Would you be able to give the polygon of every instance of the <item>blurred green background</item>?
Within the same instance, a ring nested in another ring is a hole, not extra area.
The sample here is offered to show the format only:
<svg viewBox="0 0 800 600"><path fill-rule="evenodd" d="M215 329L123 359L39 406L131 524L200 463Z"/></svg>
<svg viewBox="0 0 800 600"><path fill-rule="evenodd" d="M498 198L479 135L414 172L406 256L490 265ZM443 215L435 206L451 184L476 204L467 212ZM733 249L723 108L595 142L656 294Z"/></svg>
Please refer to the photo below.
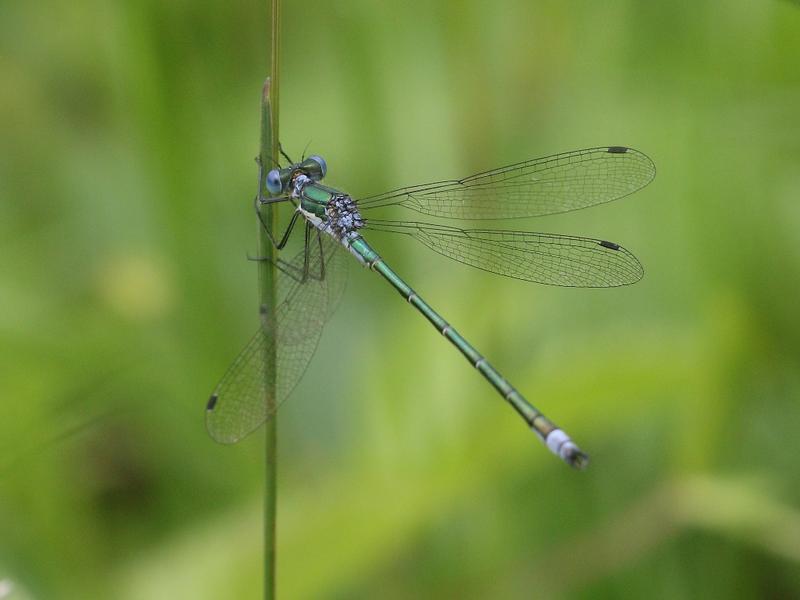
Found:
<svg viewBox="0 0 800 600"><path fill-rule="evenodd" d="M450 262L402 239L371 238L390 263L593 457L589 471L575 473L549 454L477 373L379 278L353 264L344 303L329 325L308 374L279 415L279 592L285 598L790 597L800 595L800 312L800 9L791 2L402 1L284 2L281 137L287 152L298 156L306 145L329 161L328 183L360 195L481 170L559 151L605 144L633 145L652 156L660 172L649 188L612 205L511 226L600 237L623 243L643 261L647 275L637 286L609 291L548 288L497 277ZM213 444L203 426L204 401L222 373L257 325L256 266L244 258L257 247L254 214L260 88L267 69L267 8L264 2L48 1L0 3L0 587L11 598L259 598L261 591L262 435L230 448Z"/></svg>

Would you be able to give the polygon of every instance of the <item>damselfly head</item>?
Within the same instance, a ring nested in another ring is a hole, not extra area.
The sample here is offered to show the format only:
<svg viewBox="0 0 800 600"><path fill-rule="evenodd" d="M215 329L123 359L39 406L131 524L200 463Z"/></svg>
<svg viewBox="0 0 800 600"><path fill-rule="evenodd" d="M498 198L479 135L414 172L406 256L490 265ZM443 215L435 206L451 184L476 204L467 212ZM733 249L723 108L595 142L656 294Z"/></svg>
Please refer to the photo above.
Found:
<svg viewBox="0 0 800 600"><path fill-rule="evenodd" d="M317 155L312 155L301 162L282 169L272 169L267 174L265 184L267 189L270 194L277 195L284 193L294 185L298 176L304 176L312 181L317 182L324 178L327 172L327 165L325 160L321 157Z"/></svg>

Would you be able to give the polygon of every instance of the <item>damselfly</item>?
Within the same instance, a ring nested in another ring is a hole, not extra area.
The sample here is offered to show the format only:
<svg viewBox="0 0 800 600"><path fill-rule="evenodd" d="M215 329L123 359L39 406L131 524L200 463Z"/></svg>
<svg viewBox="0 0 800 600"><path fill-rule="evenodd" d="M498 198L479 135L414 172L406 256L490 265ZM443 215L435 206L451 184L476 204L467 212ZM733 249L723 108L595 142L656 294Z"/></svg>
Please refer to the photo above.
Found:
<svg viewBox="0 0 800 600"><path fill-rule="evenodd" d="M289 261L277 257L277 300L274 308L222 378L207 404L206 421L210 436L222 443L236 443L263 423L290 394L304 372L318 344L323 327L342 295L347 265L347 251L364 266L379 273L455 347L522 417L549 449L573 467L584 468L589 459L567 435L530 403L463 337L387 264L361 234L370 230L401 234L417 239L432 250L467 265L512 278L558 286L613 287L635 283L644 273L636 257L617 243L591 238L508 230L468 228L414 221L391 221L372 218L373 210L397 205L434 217L468 220L532 217L576 210L622 198L646 186L655 177L655 165L646 155L628 147L612 146L579 150L526 161L460 179L408 187L359 199L320 183L328 169L319 155L268 172L265 184L271 198L260 192L256 200L256 213L264 204L286 202L295 208L281 240L271 240L278 251L284 247L300 217L305 227L304 248Z"/></svg>

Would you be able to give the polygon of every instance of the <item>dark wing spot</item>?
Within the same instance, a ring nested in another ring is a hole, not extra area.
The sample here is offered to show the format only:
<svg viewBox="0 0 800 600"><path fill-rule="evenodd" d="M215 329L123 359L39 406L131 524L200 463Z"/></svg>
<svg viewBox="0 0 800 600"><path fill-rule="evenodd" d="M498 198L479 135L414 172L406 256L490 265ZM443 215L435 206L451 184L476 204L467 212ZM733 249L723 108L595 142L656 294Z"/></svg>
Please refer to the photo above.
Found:
<svg viewBox="0 0 800 600"><path fill-rule="evenodd" d="M600 241L599 244L603 247L613 250L619 250L620 246L617 244L612 242L606 241Z"/></svg>
<svg viewBox="0 0 800 600"><path fill-rule="evenodd" d="M608 147L607 152L610 153L617 153L621 154L626 153L629 149L629 148L621 146L611 146L613 147Z"/></svg>
<svg viewBox="0 0 800 600"><path fill-rule="evenodd" d="M209 399L207 404L206 411L210 411L214 409L218 400L218 396L214 393Z"/></svg>

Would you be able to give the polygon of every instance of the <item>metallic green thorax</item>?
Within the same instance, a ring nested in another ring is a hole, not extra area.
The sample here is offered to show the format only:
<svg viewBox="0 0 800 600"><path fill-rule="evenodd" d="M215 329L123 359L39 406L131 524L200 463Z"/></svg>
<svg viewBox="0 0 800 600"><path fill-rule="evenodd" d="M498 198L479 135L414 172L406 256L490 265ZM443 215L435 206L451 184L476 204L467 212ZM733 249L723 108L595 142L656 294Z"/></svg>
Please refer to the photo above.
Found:
<svg viewBox="0 0 800 600"><path fill-rule="evenodd" d="M300 205L303 210L312 214L322 219L327 219L326 211L328 203L333 197L341 194L336 190L317 183L311 183L303 187L300 197Z"/></svg>

